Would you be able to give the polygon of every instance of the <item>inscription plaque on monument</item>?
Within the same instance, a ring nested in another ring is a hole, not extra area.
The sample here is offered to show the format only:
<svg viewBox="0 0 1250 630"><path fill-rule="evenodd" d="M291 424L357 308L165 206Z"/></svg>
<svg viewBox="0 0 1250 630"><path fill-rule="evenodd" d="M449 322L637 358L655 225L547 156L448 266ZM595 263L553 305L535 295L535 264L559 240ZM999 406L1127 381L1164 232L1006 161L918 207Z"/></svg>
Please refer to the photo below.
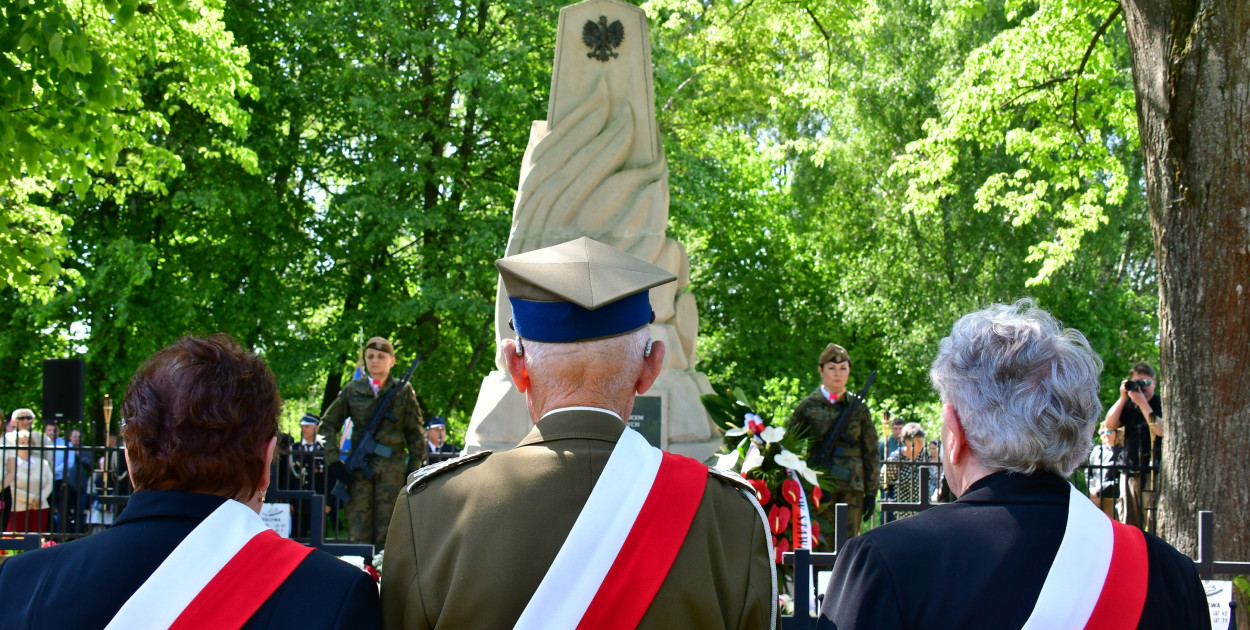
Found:
<svg viewBox="0 0 1250 630"><path fill-rule="evenodd" d="M665 445L662 417L663 401L661 396L636 396L634 406L630 416L626 421L626 425L638 432L654 447L664 449Z"/></svg>

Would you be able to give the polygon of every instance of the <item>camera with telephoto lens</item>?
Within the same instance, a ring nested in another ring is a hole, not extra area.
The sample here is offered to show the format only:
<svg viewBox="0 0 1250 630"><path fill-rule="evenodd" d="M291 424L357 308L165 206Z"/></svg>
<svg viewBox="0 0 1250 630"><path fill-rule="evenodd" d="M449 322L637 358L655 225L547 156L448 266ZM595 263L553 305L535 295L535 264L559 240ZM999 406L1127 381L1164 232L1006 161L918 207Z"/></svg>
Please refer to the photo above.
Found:
<svg viewBox="0 0 1250 630"><path fill-rule="evenodd" d="M1125 391L1138 391L1145 392L1152 383L1151 379L1142 379L1140 380L1129 380L1125 382Z"/></svg>

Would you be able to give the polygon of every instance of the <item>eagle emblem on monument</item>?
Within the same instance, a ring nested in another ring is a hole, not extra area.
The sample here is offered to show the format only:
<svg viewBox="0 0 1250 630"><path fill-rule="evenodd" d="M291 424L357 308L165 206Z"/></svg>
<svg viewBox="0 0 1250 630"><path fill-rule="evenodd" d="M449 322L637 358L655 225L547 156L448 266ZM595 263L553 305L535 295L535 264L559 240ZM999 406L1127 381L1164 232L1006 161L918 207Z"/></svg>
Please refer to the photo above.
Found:
<svg viewBox="0 0 1250 630"><path fill-rule="evenodd" d="M598 22L587 20L583 27L582 39L585 44L593 50L587 53L587 57L606 62L619 56L613 49L618 48L623 40L624 34L624 29L619 19L608 25L606 16L601 15Z"/></svg>

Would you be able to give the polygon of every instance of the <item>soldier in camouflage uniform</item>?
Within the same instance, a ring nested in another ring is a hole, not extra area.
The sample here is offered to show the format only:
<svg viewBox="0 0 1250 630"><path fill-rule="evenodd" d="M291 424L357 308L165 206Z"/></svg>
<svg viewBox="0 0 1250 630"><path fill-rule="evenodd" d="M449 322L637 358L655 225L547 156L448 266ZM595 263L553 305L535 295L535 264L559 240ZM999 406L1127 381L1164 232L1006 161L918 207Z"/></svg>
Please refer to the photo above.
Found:
<svg viewBox="0 0 1250 630"><path fill-rule="evenodd" d="M425 459L426 442L421 413L412 387L405 384L405 391L398 392L391 400L388 414L379 424L374 437L380 443L392 448L394 452L388 459L370 455L369 466L375 476L368 480L360 470L352 471L347 487L350 497L345 507L350 539L354 542L369 543L380 548L384 546L392 512L397 496L404 485L409 460L419 463ZM368 340L364 352L366 374L346 385L324 415L318 432L323 436L326 462L336 462L330 466L330 485L345 475L340 459L340 433L347 417L352 419L352 444L359 444L375 412L376 405L398 381L389 375L395 361L394 348L386 339L375 337Z"/></svg>
<svg viewBox="0 0 1250 630"><path fill-rule="evenodd" d="M862 520L871 517L879 483L878 437L867 404L861 401L850 414L834 441L831 462L824 472L836 480L841 489L830 498L822 501L817 515L826 525L828 534L820 537L818 551L833 551L834 507L836 503L848 504L848 539L859 534ZM832 343L820 354L818 369L823 384L796 407L788 426L788 432L802 431L810 438L813 449L819 449L845 409L859 401L859 397L845 389L850 370L849 354L841 346ZM809 461L818 460L818 454L813 450L809 455Z"/></svg>

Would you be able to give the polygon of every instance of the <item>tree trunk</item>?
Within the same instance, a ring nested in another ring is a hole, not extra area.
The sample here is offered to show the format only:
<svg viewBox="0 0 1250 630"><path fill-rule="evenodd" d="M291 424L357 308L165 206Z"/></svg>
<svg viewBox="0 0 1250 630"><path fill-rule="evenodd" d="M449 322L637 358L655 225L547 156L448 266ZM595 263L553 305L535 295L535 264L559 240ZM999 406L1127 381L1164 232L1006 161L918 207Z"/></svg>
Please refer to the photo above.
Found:
<svg viewBox="0 0 1250 630"><path fill-rule="evenodd" d="M1196 555L1196 510L1215 511L1215 558L1250 562L1250 485L1244 458L1250 451L1250 278L1250 3L1245 0L1121 0L1127 28L1160 289L1161 391L1164 403L1164 444L1158 520L1161 535L1183 552ZM1242 607L1239 628L1250 628L1250 608Z"/></svg>

